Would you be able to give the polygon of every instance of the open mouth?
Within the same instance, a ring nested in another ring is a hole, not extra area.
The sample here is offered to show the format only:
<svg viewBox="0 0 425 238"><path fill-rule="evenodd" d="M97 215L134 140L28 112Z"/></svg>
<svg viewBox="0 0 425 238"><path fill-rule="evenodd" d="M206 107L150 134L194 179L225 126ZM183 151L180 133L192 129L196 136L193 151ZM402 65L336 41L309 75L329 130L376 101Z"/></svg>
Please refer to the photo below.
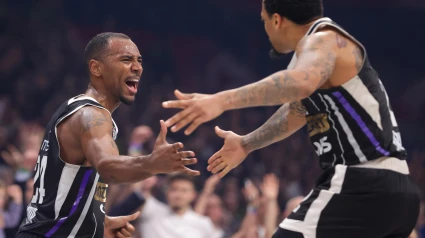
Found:
<svg viewBox="0 0 425 238"><path fill-rule="evenodd" d="M127 86L130 90L131 92L135 93L137 92L138 82L139 84L139 79L127 79L129 80L125 80L127 81L125 82Z"/></svg>

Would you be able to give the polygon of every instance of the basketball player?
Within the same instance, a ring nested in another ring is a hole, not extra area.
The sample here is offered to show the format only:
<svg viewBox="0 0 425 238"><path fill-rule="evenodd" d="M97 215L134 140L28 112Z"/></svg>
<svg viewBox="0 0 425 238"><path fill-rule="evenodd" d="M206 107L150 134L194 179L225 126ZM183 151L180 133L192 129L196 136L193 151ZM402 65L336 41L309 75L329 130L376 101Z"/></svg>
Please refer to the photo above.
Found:
<svg viewBox="0 0 425 238"><path fill-rule="evenodd" d="M419 213L419 198L415 185L411 182L406 161L406 152L402 145L398 128L387 94L376 71L371 67L365 47L357 40L329 18L323 17L322 0L263 0L261 17L273 48L272 55L295 53L287 69L277 72L262 80L236 89L220 92L213 95L175 93L179 100L162 103L164 107L184 109L165 122L174 132L190 124L184 133L189 134L202 123L212 120L227 110L260 106L283 105L266 123L252 133L243 136L216 128L216 133L224 139L224 146L209 159L208 170L223 176L242 162L250 152L284 139L307 124L310 139L319 157L321 166L324 170L315 187L297 208L280 225L273 237L296 238L350 238L407 237L414 228Z"/></svg>
<svg viewBox="0 0 425 238"><path fill-rule="evenodd" d="M103 33L94 37L88 44L84 53L90 76L90 84L85 94L73 98L63 103L53 116L47 126L45 135L40 149L34 177L34 194L27 210L27 215L18 232L17 237L105 237L129 237L135 229L127 222L136 219L139 213L126 217L111 218L105 215L104 206L106 199L108 183L128 183L140 181L159 173L169 173L177 171L192 175L199 175L198 171L191 170L184 166L196 163L196 158L186 159L195 155L190 151L178 151L183 148L182 143L168 144L166 140L167 127L161 120L161 130L152 153L147 156L120 156L115 141L118 129L110 114L122 103L129 105L134 101L142 71L142 59L137 47L128 36L118 33Z"/></svg>

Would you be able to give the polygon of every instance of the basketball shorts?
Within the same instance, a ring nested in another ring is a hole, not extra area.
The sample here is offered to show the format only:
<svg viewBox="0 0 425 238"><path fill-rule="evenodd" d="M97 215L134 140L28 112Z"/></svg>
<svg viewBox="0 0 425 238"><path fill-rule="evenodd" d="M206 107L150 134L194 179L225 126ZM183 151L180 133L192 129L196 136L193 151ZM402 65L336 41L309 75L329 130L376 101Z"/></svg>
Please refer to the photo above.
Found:
<svg viewBox="0 0 425 238"><path fill-rule="evenodd" d="M395 169L382 169L346 166L340 165L327 169L319 178L315 187L301 203L279 226L272 238L407 238L414 228L419 215L420 198L418 190L408 174L407 164L405 164L407 172L401 173Z"/></svg>

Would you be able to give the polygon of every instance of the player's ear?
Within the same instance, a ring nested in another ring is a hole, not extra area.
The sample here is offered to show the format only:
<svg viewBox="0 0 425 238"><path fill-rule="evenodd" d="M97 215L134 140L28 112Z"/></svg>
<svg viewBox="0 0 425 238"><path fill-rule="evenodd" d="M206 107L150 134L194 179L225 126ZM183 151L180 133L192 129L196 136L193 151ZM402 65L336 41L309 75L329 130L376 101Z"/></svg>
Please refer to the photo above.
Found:
<svg viewBox="0 0 425 238"><path fill-rule="evenodd" d="M90 73L94 75L95 76L100 77L101 75L101 66L99 61L92 59L91 59L88 64L89 69Z"/></svg>
<svg viewBox="0 0 425 238"><path fill-rule="evenodd" d="M272 21L274 26L276 27L274 28L280 28L281 22L282 24L282 19L280 15L276 13L274 13L272 17Z"/></svg>

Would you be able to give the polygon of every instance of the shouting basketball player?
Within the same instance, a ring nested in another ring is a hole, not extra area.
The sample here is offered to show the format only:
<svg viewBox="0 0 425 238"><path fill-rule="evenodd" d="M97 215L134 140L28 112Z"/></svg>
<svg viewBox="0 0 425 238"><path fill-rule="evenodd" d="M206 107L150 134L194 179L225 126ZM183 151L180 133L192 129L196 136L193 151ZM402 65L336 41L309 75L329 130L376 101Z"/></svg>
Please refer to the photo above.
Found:
<svg viewBox="0 0 425 238"><path fill-rule="evenodd" d="M419 213L419 199L417 191L409 176L409 171L406 161L406 152L402 145L398 128L387 94L376 71L371 67L365 47L357 40L329 18L323 17L323 9L322 0L263 0L261 16L267 34L273 47L272 54L277 55L296 52L286 70L279 71L260 81L236 89L220 92L214 95L196 94L183 94L176 90L177 101L163 102L165 108L179 108L184 109L165 122L174 132L190 124L184 133L189 134L204 122L212 120L227 110L259 106L283 105L266 123L252 133L243 136L216 128L216 133L225 140L223 147L209 159L208 170L223 176L244 161L249 153L286 138L307 124L310 139L319 157L321 165L324 171L316 186L297 208L283 221L273 237L295 238L380 237L407 237L414 228Z"/></svg>
<svg viewBox="0 0 425 238"><path fill-rule="evenodd" d="M167 127L161 120L161 131L151 155L134 157L120 156L115 141L118 129L110 114L122 103L130 105L134 101L142 71L142 58L136 45L126 35L117 33L103 33L94 37L88 44L85 51L90 77L90 84L85 94L72 98L63 104L55 113L48 124L38 158L34 181L34 195L27 209L27 215L18 232L17 237L129 237L135 229L127 222L136 219L138 214L125 217L105 217L104 205L106 201L108 183L126 183L139 181L159 173L181 172L192 175L199 175L198 171L191 170L184 166L196 163L191 151L178 151L183 148L182 143L168 144L166 140Z"/></svg>

